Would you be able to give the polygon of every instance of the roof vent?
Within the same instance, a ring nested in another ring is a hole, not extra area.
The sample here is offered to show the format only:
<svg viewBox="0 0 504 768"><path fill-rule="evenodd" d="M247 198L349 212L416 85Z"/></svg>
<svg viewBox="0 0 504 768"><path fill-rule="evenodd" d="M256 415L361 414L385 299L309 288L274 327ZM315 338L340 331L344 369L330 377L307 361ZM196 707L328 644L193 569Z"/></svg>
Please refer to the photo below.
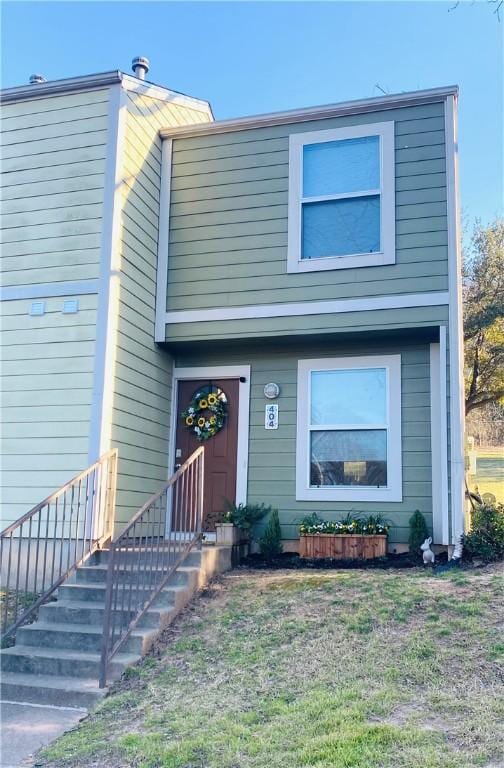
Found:
<svg viewBox="0 0 504 768"><path fill-rule="evenodd" d="M40 84L46 82L46 78L43 75L39 74L32 74L29 78L29 83L33 85L34 84Z"/></svg>
<svg viewBox="0 0 504 768"><path fill-rule="evenodd" d="M145 80L146 75L148 72L150 67L150 63L148 58L140 56L136 56L132 61L132 69L135 75L138 79Z"/></svg>

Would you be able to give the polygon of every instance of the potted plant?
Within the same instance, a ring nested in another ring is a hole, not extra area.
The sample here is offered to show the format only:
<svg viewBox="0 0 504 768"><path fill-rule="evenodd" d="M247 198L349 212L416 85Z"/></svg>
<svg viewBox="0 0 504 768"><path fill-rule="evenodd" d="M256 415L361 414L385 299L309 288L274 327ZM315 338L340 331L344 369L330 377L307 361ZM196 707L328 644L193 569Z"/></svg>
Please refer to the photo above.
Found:
<svg viewBox="0 0 504 768"><path fill-rule="evenodd" d="M243 543L249 543L252 530L256 523L272 511L271 507L264 504L234 504L226 502L227 508L220 523L216 524L216 544L224 546L232 546Z"/></svg>
<svg viewBox="0 0 504 768"><path fill-rule="evenodd" d="M300 556L306 558L359 559L371 559L385 556L387 551L387 541L389 526L381 515L370 515L366 517L349 515L343 520L332 522L321 519L317 514L313 513L302 520L300 526Z"/></svg>

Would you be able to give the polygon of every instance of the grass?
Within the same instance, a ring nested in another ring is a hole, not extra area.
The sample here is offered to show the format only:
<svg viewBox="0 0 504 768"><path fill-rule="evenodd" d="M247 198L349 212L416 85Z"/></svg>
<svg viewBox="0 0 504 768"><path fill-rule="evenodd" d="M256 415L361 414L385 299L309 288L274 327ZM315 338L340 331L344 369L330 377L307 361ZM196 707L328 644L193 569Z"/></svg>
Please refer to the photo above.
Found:
<svg viewBox="0 0 504 768"><path fill-rule="evenodd" d="M91 716L40 754L36 765L72 768L393 768L496 768L503 754L502 734L495 726L504 716L498 670L504 656L502 596L503 572L498 565L476 571L448 573L436 578L420 569L405 571L365 571L283 572L233 571L209 587L162 637L154 653L129 672Z"/></svg>
<svg viewBox="0 0 504 768"><path fill-rule="evenodd" d="M477 489L481 494L488 493L492 493L498 501L504 501L504 459L502 447L494 448L489 447L485 448L477 448L477 472L476 476L470 478L470 486L471 490Z"/></svg>

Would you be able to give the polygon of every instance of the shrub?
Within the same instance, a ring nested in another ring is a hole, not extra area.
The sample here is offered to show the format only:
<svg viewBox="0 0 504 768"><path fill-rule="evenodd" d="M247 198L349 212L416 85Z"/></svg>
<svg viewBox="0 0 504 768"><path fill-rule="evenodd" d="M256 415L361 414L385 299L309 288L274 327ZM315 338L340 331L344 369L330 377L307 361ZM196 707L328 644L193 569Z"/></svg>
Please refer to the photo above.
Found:
<svg viewBox="0 0 504 768"><path fill-rule="evenodd" d="M273 512L273 508L264 504L240 504L238 505L227 502L227 510L224 514L223 518L223 522L232 523L237 527L246 532L251 532L256 523L268 514Z"/></svg>
<svg viewBox="0 0 504 768"><path fill-rule="evenodd" d="M259 542L259 545L261 553L265 558L270 559L277 555L281 554L283 549L281 542L281 530L279 520L278 509L273 509L270 518L266 527L264 533Z"/></svg>
<svg viewBox="0 0 504 768"><path fill-rule="evenodd" d="M420 554L420 545L430 536L425 518L419 510L416 510L410 518L409 521L409 528L410 528L408 544L410 553Z"/></svg>
<svg viewBox="0 0 504 768"><path fill-rule="evenodd" d="M488 562L504 559L504 504L500 503L478 505L471 513L471 531L465 536L464 545L467 553Z"/></svg>

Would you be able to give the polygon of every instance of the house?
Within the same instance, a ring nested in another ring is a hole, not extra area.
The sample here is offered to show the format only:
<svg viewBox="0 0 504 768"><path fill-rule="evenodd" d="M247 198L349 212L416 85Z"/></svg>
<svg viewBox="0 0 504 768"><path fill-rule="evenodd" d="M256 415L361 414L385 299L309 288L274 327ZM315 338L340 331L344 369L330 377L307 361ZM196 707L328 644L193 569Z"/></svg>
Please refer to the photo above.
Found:
<svg viewBox="0 0 504 768"><path fill-rule="evenodd" d="M351 511L381 513L391 521L390 548L406 547L409 517L416 508L425 514L436 544L452 546L463 527L463 422L461 292L457 189L457 87L447 87L215 122L209 103L145 81L147 62L138 60L134 76L113 72L48 82L42 79L2 91L2 433L2 528L114 447L119 450L115 524L118 531L200 444L196 429L211 430L205 445L205 528L211 533L226 500L264 502L278 506L285 548L297 549L299 519L314 511L331 520ZM207 411L209 396L221 411Z"/></svg>

